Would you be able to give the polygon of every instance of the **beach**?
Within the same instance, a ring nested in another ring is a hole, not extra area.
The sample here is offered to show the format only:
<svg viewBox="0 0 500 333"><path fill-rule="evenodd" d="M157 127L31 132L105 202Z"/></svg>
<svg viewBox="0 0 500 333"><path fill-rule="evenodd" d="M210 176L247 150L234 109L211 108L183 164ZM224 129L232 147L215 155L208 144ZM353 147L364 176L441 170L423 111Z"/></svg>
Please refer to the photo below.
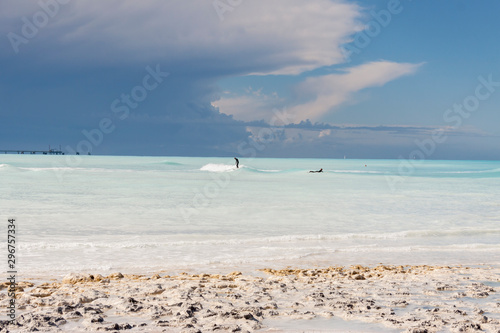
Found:
<svg viewBox="0 0 500 333"><path fill-rule="evenodd" d="M33 282L27 281L19 282L16 297L18 312L16 325L3 324L2 331L22 332L35 331L55 332L60 331L201 332L452 332L499 332L500 326L500 268L487 266L475 267L454 266L381 266L371 267L360 266L313 269L260 269L256 275L242 275L241 271L224 274L192 274L184 273L174 276L159 273L149 276L115 273L107 276L86 274L68 274L60 281ZM8 297L2 292L0 306L8 305Z"/></svg>

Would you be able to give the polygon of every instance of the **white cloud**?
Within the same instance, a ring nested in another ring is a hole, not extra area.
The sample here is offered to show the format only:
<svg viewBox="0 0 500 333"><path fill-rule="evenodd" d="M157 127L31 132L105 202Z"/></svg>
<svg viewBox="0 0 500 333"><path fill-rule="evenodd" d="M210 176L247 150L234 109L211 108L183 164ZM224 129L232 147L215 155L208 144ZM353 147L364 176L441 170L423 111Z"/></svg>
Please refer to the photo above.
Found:
<svg viewBox="0 0 500 333"><path fill-rule="evenodd" d="M232 115L234 119L242 121L250 121L261 120L270 121L274 115L273 110L274 108L278 108L283 101L276 93L266 94L262 93L262 88L255 90L251 88L248 88L245 95L237 95L229 93L225 93L219 100L212 102L212 106L219 108L219 111L228 115Z"/></svg>
<svg viewBox="0 0 500 333"><path fill-rule="evenodd" d="M352 98L353 94L363 89L380 86L403 76L415 73L422 64L399 63L384 61L366 63L365 64L347 69L341 74L333 74L308 78L294 88L304 102L287 108L287 112L291 115L290 120L295 123L307 119L318 121L321 117ZM266 95L259 96L257 93L249 93L245 95L225 95L219 100L213 103L223 113L233 115L235 119L244 121L261 120L269 121L273 115L272 108L287 104L281 99L274 99ZM322 136L327 135L325 132Z"/></svg>
<svg viewBox="0 0 500 333"><path fill-rule="evenodd" d="M325 136L330 136L331 134L331 129L326 129L328 130L321 130L318 135L318 138L327 137Z"/></svg>
<svg viewBox="0 0 500 333"><path fill-rule="evenodd" d="M46 60L99 63L115 65L126 62L146 62L156 61L177 66L179 70L203 70L236 74L297 74L320 67L340 63L343 59L339 46L362 28L358 21L362 15L358 5L341 0L259 0L245 1L224 14L225 20L221 21L212 1L184 0L106 0L73 0L65 5L60 5L57 13L43 29L43 31L29 43L38 45L37 56ZM2 3L2 31L21 34L22 16L32 19L33 14L42 10L37 2L7 0Z"/></svg>
<svg viewBox="0 0 500 333"><path fill-rule="evenodd" d="M366 88L381 86L391 81L403 76L413 74L423 64L399 63L384 61L377 62L372 62L348 69L342 74L333 74L316 77L310 77L296 87L297 93L308 101L301 104L289 108L289 112L299 121L308 119L313 120L318 120L324 115L350 99L354 93Z"/></svg>

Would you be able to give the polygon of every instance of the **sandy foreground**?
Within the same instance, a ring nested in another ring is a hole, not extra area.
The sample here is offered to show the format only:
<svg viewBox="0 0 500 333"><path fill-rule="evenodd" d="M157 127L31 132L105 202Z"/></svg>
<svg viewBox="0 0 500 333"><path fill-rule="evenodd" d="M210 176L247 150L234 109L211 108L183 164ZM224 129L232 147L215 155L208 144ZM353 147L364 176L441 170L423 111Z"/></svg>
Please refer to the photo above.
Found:
<svg viewBox="0 0 500 333"><path fill-rule="evenodd" d="M45 282L19 281L16 293L16 324L0 323L1 332L62 331L198 332L413 332L500 332L500 268L485 266L471 267L453 266L380 266L374 267L332 267L320 269L264 269L251 276L235 272L225 275L184 273L174 276L156 274L152 276L131 275L116 273L106 276L86 274L69 274L60 281ZM0 289L0 305L4 310L9 306L8 283L2 283Z"/></svg>

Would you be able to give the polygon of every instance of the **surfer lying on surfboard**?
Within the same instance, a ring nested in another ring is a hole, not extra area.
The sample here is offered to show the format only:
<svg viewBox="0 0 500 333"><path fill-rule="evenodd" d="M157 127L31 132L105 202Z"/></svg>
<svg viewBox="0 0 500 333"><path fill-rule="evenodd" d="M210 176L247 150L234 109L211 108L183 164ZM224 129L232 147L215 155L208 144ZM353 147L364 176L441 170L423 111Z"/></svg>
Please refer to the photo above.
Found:
<svg viewBox="0 0 500 333"><path fill-rule="evenodd" d="M314 171L309 171L309 173L322 173L323 171L322 167L320 170Z"/></svg>

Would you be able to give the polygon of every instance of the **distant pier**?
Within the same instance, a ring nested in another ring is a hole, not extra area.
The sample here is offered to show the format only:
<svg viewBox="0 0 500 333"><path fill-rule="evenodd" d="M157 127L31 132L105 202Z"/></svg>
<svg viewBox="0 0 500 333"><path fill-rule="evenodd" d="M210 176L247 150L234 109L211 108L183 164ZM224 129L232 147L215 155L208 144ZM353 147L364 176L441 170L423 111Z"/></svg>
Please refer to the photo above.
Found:
<svg viewBox="0 0 500 333"><path fill-rule="evenodd" d="M64 155L65 153L60 150L50 149L48 150L0 150L0 153L9 154L9 153L13 154L17 153L18 154L34 154L53 155Z"/></svg>

